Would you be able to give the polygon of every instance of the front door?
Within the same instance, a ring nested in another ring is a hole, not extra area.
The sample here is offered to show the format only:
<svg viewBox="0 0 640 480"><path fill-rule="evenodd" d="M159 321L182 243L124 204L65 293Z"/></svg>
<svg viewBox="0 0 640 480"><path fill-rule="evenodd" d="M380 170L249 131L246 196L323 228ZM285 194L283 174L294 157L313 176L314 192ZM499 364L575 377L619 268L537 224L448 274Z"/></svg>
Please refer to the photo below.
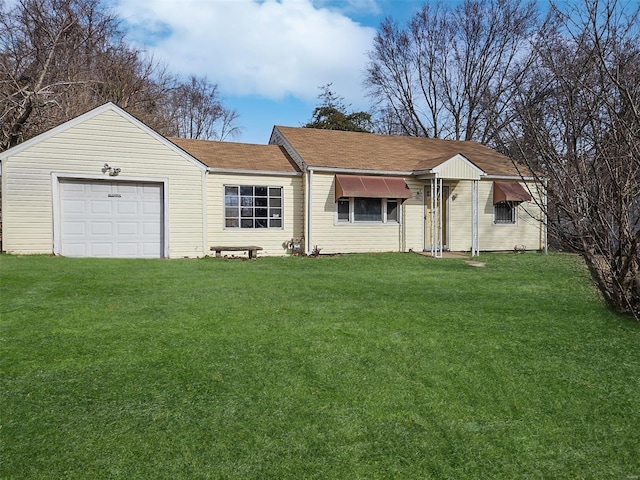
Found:
<svg viewBox="0 0 640 480"><path fill-rule="evenodd" d="M437 198L435 202L432 202L430 185L425 185L424 188L424 244L424 251L430 251L432 247L432 238L436 238L440 237L442 240L442 250L449 250L449 218L448 214L449 206L449 196L450 186L442 186L442 202L440 206ZM441 235L433 235L432 227L439 228L441 224ZM438 212L442 218L438 219ZM440 211L434 210L433 206L435 203L435 209Z"/></svg>

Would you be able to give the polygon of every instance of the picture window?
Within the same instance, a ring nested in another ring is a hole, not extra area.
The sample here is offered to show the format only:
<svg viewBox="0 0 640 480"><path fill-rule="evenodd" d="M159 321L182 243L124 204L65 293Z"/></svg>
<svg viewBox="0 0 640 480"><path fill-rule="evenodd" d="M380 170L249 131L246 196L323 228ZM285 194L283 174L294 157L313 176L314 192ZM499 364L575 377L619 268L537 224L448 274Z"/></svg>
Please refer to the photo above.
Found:
<svg viewBox="0 0 640 480"><path fill-rule="evenodd" d="M224 219L226 228L282 228L283 224L282 193L282 187L226 185L224 189Z"/></svg>

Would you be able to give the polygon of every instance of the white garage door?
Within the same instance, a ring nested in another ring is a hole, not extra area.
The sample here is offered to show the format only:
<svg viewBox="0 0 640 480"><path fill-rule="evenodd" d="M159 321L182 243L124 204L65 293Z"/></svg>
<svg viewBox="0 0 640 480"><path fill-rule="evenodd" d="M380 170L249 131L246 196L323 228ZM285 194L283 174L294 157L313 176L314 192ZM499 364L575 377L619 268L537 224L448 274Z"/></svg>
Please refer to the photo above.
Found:
<svg viewBox="0 0 640 480"><path fill-rule="evenodd" d="M163 211L162 184L125 182L74 180L60 180L61 220L60 224L61 254L70 257L102 257L157 258L163 255Z"/></svg>

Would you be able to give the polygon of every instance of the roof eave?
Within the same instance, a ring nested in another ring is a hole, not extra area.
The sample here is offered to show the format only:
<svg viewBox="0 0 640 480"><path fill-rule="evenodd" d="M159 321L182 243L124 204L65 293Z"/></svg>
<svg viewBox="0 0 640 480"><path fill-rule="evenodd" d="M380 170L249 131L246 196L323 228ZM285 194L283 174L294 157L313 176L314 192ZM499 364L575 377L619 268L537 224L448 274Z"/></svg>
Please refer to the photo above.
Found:
<svg viewBox="0 0 640 480"><path fill-rule="evenodd" d="M510 175L506 174L486 174L483 178L490 180L514 180L531 181L535 181L543 179L532 176L525 176L517 174Z"/></svg>
<svg viewBox="0 0 640 480"><path fill-rule="evenodd" d="M383 170L369 169L347 168L335 167L315 166L309 165L306 169L316 172L327 172L363 175L376 175L399 176L412 176L413 172L411 171Z"/></svg>

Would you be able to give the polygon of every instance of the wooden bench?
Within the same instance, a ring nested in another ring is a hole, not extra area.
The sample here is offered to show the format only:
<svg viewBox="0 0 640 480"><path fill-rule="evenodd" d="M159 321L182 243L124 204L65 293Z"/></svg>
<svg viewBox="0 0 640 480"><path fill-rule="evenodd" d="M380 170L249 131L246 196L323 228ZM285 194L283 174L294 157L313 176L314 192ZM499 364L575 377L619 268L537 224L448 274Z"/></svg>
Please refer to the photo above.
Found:
<svg viewBox="0 0 640 480"><path fill-rule="evenodd" d="M216 252L216 257L221 257L221 251L247 251L249 259L257 258L257 250L263 250L263 248L258 246L213 246L209 249Z"/></svg>

